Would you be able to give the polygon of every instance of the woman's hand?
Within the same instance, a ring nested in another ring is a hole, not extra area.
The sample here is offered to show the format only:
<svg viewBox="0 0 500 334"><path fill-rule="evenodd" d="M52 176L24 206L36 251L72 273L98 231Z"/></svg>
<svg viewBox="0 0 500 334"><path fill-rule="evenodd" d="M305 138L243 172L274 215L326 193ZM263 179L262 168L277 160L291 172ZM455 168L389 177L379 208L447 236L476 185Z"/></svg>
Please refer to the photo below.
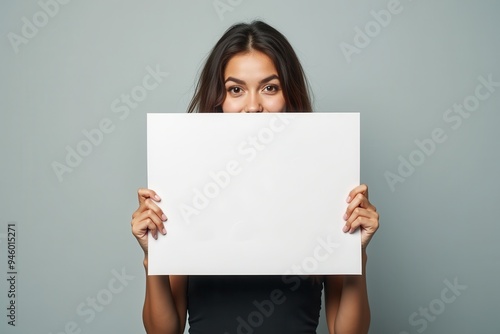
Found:
<svg viewBox="0 0 500 334"><path fill-rule="evenodd" d="M365 249L379 226L379 217L375 207L370 202L368 198L368 188L366 184L359 185L351 191L346 201L349 203L343 219L347 221L342 231L352 233L359 227L361 228L361 237L362 249Z"/></svg>
<svg viewBox="0 0 500 334"><path fill-rule="evenodd" d="M155 202L161 202L160 198L153 190L141 188L138 191L139 208L132 214L132 219L131 223L132 227L132 232L138 241L146 256L148 252L148 231L150 231L155 239L157 239L158 233L167 234L163 222L167 220L167 218L161 209L157 206Z"/></svg>

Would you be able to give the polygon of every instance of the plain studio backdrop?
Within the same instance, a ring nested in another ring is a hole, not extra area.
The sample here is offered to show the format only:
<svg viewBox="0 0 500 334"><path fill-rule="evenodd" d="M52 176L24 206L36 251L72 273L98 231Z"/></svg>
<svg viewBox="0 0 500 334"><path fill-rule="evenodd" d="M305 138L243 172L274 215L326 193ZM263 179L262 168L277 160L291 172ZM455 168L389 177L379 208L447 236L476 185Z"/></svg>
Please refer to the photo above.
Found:
<svg viewBox="0 0 500 334"><path fill-rule="evenodd" d="M390 0L363 2L343 1L245 1L241 0L153 1L92 1L34 0L1 2L0 105L1 162L0 240L2 277L7 277L7 224L16 224L16 327L8 325L11 283L3 278L0 283L1 333L144 333L141 317L145 280L141 251L130 230L131 213L137 208L136 189L146 186L146 112L185 112L203 59L224 31L233 23L261 18L287 35L299 56L312 86L315 111L361 112L361 182L370 186L370 198L380 213L381 227L368 248L368 284L372 316L371 333L497 333L498 327L500 248L497 241L500 230L497 216L500 161L499 157L500 57L500 4L496 1L468 1ZM322 317L318 333L328 333Z"/></svg>

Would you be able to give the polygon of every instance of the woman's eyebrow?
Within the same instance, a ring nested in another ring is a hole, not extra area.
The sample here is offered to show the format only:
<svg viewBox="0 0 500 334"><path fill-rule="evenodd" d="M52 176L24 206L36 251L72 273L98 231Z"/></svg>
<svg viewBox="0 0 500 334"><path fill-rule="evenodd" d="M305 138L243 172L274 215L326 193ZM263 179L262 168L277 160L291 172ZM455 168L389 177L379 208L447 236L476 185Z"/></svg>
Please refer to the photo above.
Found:
<svg viewBox="0 0 500 334"><path fill-rule="evenodd" d="M242 80L232 77L228 77L225 81L226 84L228 81L232 81L238 84L245 85L246 85L246 82ZM266 83L274 79L279 79L278 75L274 74L261 80L259 83L260 84Z"/></svg>
<svg viewBox="0 0 500 334"><path fill-rule="evenodd" d="M279 79L278 75L274 74L270 76L266 78L265 78L258 83L261 84L266 83L268 82L274 80L272 79L276 79L280 80Z"/></svg>
<svg viewBox="0 0 500 334"><path fill-rule="evenodd" d="M238 84L245 85L246 83L245 81L232 77L228 77L225 81L226 84L228 81L232 81Z"/></svg>

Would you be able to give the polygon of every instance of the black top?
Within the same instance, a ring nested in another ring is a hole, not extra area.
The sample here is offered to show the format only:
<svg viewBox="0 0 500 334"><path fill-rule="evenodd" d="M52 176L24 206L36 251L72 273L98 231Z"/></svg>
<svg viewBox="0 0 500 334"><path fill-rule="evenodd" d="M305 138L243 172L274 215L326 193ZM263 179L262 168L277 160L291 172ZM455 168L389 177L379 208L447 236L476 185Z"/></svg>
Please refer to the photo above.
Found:
<svg viewBox="0 0 500 334"><path fill-rule="evenodd" d="M295 276L188 276L188 297L189 333L194 334L309 334L316 333L321 305L321 298L323 286L322 282L315 277Z"/></svg>

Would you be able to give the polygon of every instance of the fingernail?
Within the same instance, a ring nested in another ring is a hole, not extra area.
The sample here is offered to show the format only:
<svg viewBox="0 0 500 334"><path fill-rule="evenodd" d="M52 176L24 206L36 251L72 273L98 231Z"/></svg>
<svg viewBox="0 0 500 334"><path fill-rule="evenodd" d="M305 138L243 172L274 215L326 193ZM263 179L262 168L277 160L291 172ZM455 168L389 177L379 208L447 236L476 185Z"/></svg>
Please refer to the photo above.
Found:
<svg viewBox="0 0 500 334"><path fill-rule="evenodd" d="M163 221L166 221L167 219L166 215L164 214L162 214L162 217Z"/></svg>
<svg viewBox="0 0 500 334"><path fill-rule="evenodd" d="M345 233L349 230L347 226L345 225L342 230L343 230L344 234Z"/></svg>
<svg viewBox="0 0 500 334"><path fill-rule="evenodd" d="M154 239L157 240L158 239L158 235L156 234L154 234Z"/></svg>
<svg viewBox="0 0 500 334"><path fill-rule="evenodd" d="M156 201L160 201L161 200L159 196L157 195L154 196L154 197Z"/></svg>
<svg viewBox="0 0 500 334"><path fill-rule="evenodd" d="M162 232L165 236L166 234L166 229L164 228L163 227Z"/></svg>
<svg viewBox="0 0 500 334"><path fill-rule="evenodd" d="M351 197L349 195L346 200L346 202L350 203L349 202L351 201Z"/></svg>
<svg viewBox="0 0 500 334"><path fill-rule="evenodd" d="M347 214L344 214L343 219L346 220L347 220Z"/></svg>

